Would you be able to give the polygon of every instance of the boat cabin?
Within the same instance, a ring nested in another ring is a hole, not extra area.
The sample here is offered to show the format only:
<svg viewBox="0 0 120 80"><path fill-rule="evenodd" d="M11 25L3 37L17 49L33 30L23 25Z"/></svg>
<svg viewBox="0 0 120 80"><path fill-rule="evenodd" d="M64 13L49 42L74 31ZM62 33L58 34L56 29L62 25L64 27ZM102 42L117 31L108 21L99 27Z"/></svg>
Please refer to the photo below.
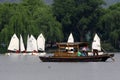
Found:
<svg viewBox="0 0 120 80"><path fill-rule="evenodd" d="M88 46L88 43L86 42L76 42L74 43L57 43L58 49L54 54L54 57L77 57L78 55L78 51L80 51L82 47Z"/></svg>

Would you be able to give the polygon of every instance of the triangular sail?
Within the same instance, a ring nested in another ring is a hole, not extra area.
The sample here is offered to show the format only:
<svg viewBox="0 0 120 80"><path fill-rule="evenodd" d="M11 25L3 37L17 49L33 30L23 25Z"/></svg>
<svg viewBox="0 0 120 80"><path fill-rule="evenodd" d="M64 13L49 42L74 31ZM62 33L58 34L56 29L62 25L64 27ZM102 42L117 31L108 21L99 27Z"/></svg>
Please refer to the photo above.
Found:
<svg viewBox="0 0 120 80"><path fill-rule="evenodd" d="M38 36L37 41L37 46L39 51L45 51L45 39L42 33Z"/></svg>
<svg viewBox="0 0 120 80"><path fill-rule="evenodd" d="M72 34L71 32L68 38L68 41L66 42L70 43L74 43L74 39ZM73 47L66 47L66 49L70 49L69 50L73 49Z"/></svg>
<svg viewBox="0 0 120 80"><path fill-rule="evenodd" d="M18 51L19 49L19 40L17 36L15 35L17 34L14 34L11 39L8 47L8 50L14 51Z"/></svg>
<svg viewBox="0 0 120 80"><path fill-rule="evenodd" d="M68 41L66 42L70 43L74 43L74 39L72 34L71 32L68 38Z"/></svg>
<svg viewBox="0 0 120 80"><path fill-rule="evenodd" d="M32 40L31 42L30 38L28 34L27 39L27 47L26 51L28 52L32 52L32 47L31 49L32 44Z"/></svg>
<svg viewBox="0 0 120 80"><path fill-rule="evenodd" d="M22 36L20 34L20 51L25 51L25 49Z"/></svg>
<svg viewBox="0 0 120 80"><path fill-rule="evenodd" d="M31 34L30 38L28 34L27 41L27 52L29 52L38 51L37 46L37 42L34 36L32 35Z"/></svg>
<svg viewBox="0 0 120 80"><path fill-rule="evenodd" d="M95 34L92 44L92 50L94 49L98 49L96 50L101 51L101 47L100 40L99 36L96 34Z"/></svg>
<svg viewBox="0 0 120 80"><path fill-rule="evenodd" d="M33 35L31 35L30 39L32 44L30 45L32 49L32 51L38 51L37 46L37 41Z"/></svg>

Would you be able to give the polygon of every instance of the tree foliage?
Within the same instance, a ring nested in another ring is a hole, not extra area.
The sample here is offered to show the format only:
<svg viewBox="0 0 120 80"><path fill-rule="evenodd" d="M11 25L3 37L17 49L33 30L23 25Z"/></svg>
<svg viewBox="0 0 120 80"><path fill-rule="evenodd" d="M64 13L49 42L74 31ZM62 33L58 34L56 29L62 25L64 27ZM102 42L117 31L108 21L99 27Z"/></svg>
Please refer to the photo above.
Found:
<svg viewBox="0 0 120 80"><path fill-rule="evenodd" d="M120 47L120 3L118 3L116 4L111 6L107 9L105 10L105 14L102 16L101 17L100 21L103 34L104 37L103 38L107 41L108 41L117 49L119 49Z"/></svg>
<svg viewBox="0 0 120 80"><path fill-rule="evenodd" d="M51 7L49 5L45 5L42 0L23 0L22 2L18 3L1 3L0 6L0 44L5 44L7 47L10 40L10 39L15 32L19 38L20 33L21 34L22 34L24 41L26 44L27 35L30 34L28 35L32 34L37 38L40 33L43 33L46 39L46 41L61 41L63 36L62 33L62 29L61 25L56 19L53 15L53 13ZM0 47L2 47L1 45Z"/></svg>
<svg viewBox="0 0 120 80"><path fill-rule="evenodd" d="M58 21L61 22L61 23L63 27L63 31L66 38L66 34L69 34L71 32L75 33L73 34L76 35L78 41L82 41L87 39L83 37L85 37L85 32L87 35L89 31L91 33L95 32L95 28L96 29L99 18L102 14L102 9L101 5L104 3L103 0L61 0L63 1L59 0L54 0L53 8L54 14L57 18Z"/></svg>

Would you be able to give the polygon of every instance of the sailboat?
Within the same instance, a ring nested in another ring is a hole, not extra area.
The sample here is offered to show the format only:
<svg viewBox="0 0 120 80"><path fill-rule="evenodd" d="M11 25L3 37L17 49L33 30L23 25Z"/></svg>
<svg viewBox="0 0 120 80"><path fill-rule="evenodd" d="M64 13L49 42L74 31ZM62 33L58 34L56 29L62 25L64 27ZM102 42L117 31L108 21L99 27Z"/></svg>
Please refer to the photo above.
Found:
<svg viewBox="0 0 120 80"><path fill-rule="evenodd" d="M10 51L15 52L19 51L19 40L16 34L14 34L11 39L9 44L8 49Z"/></svg>
<svg viewBox="0 0 120 80"><path fill-rule="evenodd" d="M36 55L38 51L37 46L37 42L34 36L32 35L31 34L30 38L28 34L27 41L27 47L26 51L27 51L29 55Z"/></svg>
<svg viewBox="0 0 120 80"><path fill-rule="evenodd" d="M38 51L41 53L38 55L42 56L46 55L45 50L45 39L42 33L38 36L37 41L37 43Z"/></svg>
<svg viewBox="0 0 120 80"><path fill-rule="evenodd" d="M93 39L92 46L92 52L94 48L95 49L98 50L98 55L102 55L103 53L101 50L101 45L99 36L96 34L98 33L96 33ZM94 55L92 54L94 53L91 54L89 51L88 55Z"/></svg>
<svg viewBox="0 0 120 80"><path fill-rule="evenodd" d="M37 46L37 42L34 36L32 34L30 38L31 44L31 50L35 52L37 52L38 51Z"/></svg>
<svg viewBox="0 0 120 80"><path fill-rule="evenodd" d="M99 36L96 34L95 34L92 44L92 50L94 49L98 49L96 50L101 51L101 47L100 40Z"/></svg>
<svg viewBox="0 0 120 80"><path fill-rule="evenodd" d="M73 34L71 32L70 35L69 35L67 43L74 43L74 41ZM73 53L73 49L75 48L71 47L66 47L66 51L67 50L71 53Z"/></svg>
<svg viewBox="0 0 120 80"><path fill-rule="evenodd" d="M16 34L14 34L11 39L8 47L8 50L12 52L8 53L7 54L7 55L11 55L12 54L13 56L14 53L20 53L24 51L25 51L25 49L22 36L20 34L20 41L18 38ZM19 54L17 54L17 55L18 55Z"/></svg>
<svg viewBox="0 0 120 80"><path fill-rule="evenodd" d="M38 36L37 41L38 50L41 51L45 51L45 39L42 33Z"/></svg>

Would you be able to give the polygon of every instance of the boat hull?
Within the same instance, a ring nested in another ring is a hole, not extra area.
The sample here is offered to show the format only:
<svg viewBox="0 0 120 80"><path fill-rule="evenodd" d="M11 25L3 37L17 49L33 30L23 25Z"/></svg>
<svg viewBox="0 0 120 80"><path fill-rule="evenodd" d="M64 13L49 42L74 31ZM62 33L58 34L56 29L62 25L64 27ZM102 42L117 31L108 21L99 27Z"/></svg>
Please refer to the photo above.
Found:
<svg viewBox="0 0 120 80"><path fill-rule="evenodd" d="M87 56L73 57L57 57L51 56L47 57L43 56L44 57L40 56L39 55L40 60L44 62L104 62L109 58L111 58L115 55L113 54L103 54L105 55L93 56Z"/></svg>

